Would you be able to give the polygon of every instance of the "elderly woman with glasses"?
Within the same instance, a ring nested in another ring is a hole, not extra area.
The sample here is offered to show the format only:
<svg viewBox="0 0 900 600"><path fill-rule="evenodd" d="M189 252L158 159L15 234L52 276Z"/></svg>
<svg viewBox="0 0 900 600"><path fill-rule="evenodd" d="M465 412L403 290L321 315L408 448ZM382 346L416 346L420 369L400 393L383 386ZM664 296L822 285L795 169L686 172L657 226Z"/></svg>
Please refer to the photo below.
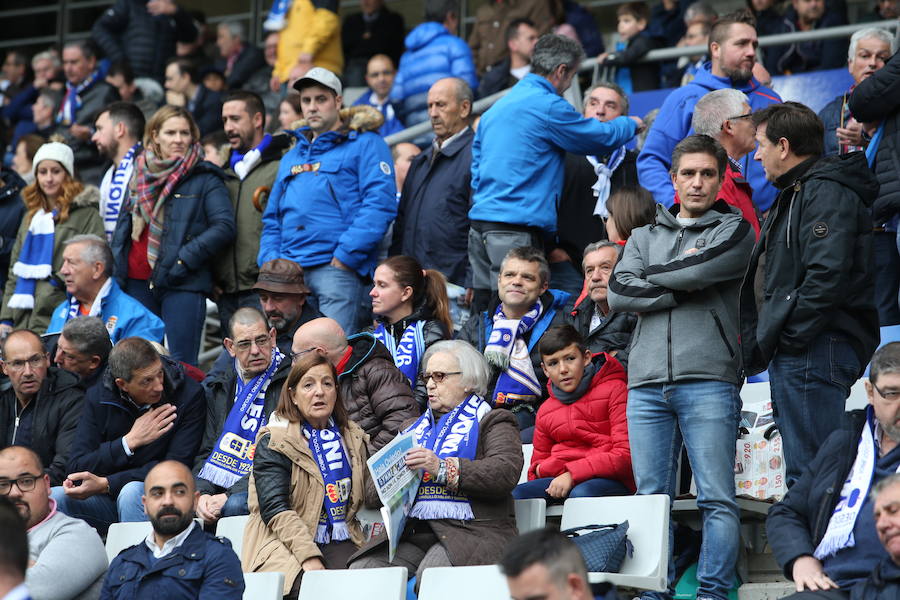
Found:
<svg viewBox="0 0 900 600"><path fill-rule="evenodd" d="M421 581L422 572L429 567L495 564L499 560L507 542L517 534L512 494L521 472L523 459L517 421L506 409L493 409L484 398L490 373L483 355L464 341L441 341L432 345L423 356L422 377L426 383L428 407L421 417L406 423L403 431L412 431L419 446L407 452L406 463L410 468L423 470L423 478L393 562L389 563L386 536L374 539L351 563L350 568L404 566ZM374 489L369 488L367 498L375 499Z"/></svg>

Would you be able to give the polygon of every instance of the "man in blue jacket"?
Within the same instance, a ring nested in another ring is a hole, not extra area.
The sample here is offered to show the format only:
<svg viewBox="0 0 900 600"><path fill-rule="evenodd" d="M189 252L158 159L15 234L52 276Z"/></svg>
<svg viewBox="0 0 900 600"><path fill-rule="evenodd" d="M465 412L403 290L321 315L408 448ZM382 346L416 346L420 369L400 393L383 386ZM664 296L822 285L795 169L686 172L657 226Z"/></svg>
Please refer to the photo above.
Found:
<svg viewBox="0 0 900 600"><path fill-rule="evenodd" d="M569 88L585 55L579 43L560 35L547 34L537 42L532 59L532 70L505 96L483 115L472 146L472 169L473 205L469 212L471 227L469 231L468 252L473 275L473 288L481 291L480 297L485 298L487 290L496 290L501 262L511 248L525 246L543 247L544 238L551 238L556 232L558 199L562 188L565 152L587 155L607 154L632 138L644 124L637 117L620 117L604 123L592 118L586 118L560 96Z"/></svg>
<svg viewBox="0 0 900 600"><path fill-rule="evenodd" d="M704 65L690 83L674 91L666 98L649 133L637 162L640 184L654 195L656 202L670 208L674 202L674 189L670 175L671 157L674 147L691 132L691 122L696 101L711 91L730 87L746 93L753 111L781 101L777 93L764 86L752 75L758 45L755 21L748 11L742 10L719 19L709 33L709 55L712 61ZM760 211L765 212L771 207L776 195L776 189L766 181L763 169L753 160L751 152L742 160L741 168L753 190L753 199Z"/></svg>
<svg viewBox="0 0 900 600"><path fill-rule="evenodd" d="M303 266L305 279L323 314L337 321L346 332L358 331L359 314L366 288L365 279L371 275L377 262L379 246L396 214L396 190L390 152L377 130L383 120L379 112L368 105L342 110L342 86L336 75L317 66L294 84L300 95L305 125L292 133L298 142L282 159L263 217L263 225L258 264L282 257Z"/></svg>

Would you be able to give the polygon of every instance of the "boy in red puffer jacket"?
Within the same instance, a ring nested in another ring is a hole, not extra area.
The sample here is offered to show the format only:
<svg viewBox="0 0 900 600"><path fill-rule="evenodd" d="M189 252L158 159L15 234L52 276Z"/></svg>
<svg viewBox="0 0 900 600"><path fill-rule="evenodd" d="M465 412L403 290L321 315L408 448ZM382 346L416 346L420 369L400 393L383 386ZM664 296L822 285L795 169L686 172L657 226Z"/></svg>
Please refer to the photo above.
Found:
<svg viewBox="0 0 900 600"><path fill-rule="evenodd" d="M591 354L580 334L570 325L550 328L543 336L539 345L542 369L547 376L550 396L540 407L537 413L534 437L534 449L528 474L529 481L518 485L512 494L516 499L543 498L549 501L563 501L568 497L590 497L631 494L635 491L627 427L626 410L627 388L625 371L619 362L607 353Z"/></svg>

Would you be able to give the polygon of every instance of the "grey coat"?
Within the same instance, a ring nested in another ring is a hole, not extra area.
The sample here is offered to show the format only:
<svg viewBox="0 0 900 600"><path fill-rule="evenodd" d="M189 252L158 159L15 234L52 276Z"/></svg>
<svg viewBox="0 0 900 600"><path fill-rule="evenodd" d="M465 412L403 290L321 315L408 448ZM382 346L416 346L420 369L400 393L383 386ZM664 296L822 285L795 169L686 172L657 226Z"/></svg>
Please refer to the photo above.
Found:
<svg viewBox="0 0 900 600"><path fill-rule="evenodd" d="M628 374L629 388L650 384L671 383L688 380L715 380L738 384L742 378L739 349L738 296L742 276L754 243L754 231L738 210L719 200L694 223L682 225L676 220L679 204L668 210L658 205L656 223L634 230L609 283L609 306L616 311L640 313L631 346Z"/></svg>

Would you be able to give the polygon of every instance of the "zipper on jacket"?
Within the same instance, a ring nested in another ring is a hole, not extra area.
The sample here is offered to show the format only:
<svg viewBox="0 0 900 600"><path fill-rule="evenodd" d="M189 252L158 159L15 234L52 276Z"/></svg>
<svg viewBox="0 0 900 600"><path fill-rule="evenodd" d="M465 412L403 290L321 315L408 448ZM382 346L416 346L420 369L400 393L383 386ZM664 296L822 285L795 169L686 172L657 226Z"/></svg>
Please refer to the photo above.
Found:
<svg viewBox="0 0 900 600"><path fill-rule="evenodd" d="M726 335L723 325L717 313L714 309L710 310L720 335L728 350L732 359L735 355L733 348L729 342Z"/></svg>
<svg viewBox="0 0 900 600"><path fill-rule="evenodd" d="M667 318L667 352L668 382L672 383L674 382L673 373L673 364L672 341L672 309L669 308Z"/></svg>
<svg viewBox="0 0 900 600"><path fill-rule="evenodd" d="M14 428L12 438L12 445L16 444L17 431L20 424L20 420L21 416L27 408L31 402L35 402L34 410L36 414L37 408L38 395L35 398L23 407L20 414L17 410L15 415ZM18 401L15 402L18 403Z"/></svg>

